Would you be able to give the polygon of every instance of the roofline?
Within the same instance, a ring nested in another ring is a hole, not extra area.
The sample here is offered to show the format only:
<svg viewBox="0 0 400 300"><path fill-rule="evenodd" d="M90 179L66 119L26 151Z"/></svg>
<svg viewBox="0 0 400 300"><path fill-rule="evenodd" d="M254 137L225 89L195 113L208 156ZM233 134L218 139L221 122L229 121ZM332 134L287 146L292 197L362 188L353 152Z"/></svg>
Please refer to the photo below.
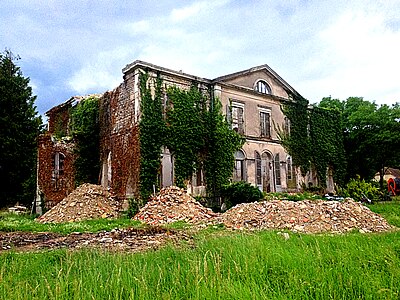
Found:
<svg viewBox="0 0 400 300"><path fill-rule="evenodd" d="M258 71L262 70L266 70L272 74L285 88L295 95L301 95L297 91L269 66L266 64L265 64L258 66L254 67L244 70L229 74L218 77L212 80L213 83L217 83L223 81L227 79L233 79L243 75L245 75L249 73Z"/></svg>
<svg viewBox="0 0 400 300"><path fill-rule="evenodd" d="M127 65L122 69L123 74L125 75L131 72L135 69L139 68L144 69L151 69L165 74L169 74L186 79L200 82L210 84L211 80L206 78L200 77L179 71L174 70L156 65L143 61L139 60L135 60L134 62Z"/></svg>

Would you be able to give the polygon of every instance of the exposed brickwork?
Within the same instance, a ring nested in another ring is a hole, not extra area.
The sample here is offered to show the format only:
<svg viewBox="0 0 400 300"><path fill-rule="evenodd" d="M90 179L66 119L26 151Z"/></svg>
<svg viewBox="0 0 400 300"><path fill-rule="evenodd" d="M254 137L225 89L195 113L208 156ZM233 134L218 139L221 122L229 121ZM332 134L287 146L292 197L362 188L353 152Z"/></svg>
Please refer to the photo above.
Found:
<svg viewBox="0 0 400 300"><path fill-rule="evenodd" d="M38 159L39 163L38 168L38 184L39 192L44 195L45 207L48 209L54 206L70 193L74 190L74 164L73 143L69 142L60 142L52 141L52 136L48 133L40 136L38 146ZM58 157L63 156L61 166L58 163L58 170L56 171L55 165L56 153L59 153Z"/></svg>

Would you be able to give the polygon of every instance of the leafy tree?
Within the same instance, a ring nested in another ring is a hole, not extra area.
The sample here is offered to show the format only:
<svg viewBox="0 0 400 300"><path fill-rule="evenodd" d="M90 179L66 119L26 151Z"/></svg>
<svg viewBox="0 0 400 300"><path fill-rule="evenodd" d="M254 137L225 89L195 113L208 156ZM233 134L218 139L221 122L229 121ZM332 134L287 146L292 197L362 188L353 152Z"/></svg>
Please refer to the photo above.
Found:
<svg viewBox="0 0 400 300"><path fill-rule="evenodd" d="M18 58L14 56L10 51L6 50L4 53L0 53L0 187L0 206L5 206L19 202L26 205L31 204L35 196L36 182L36 152L37 138L41 124L41 119L37 112L35 104L36 96L32 96L32 90L29 84L29 78L23 76L22 72L15 62Z"/></svg>
<svg viewBox="0 0 400 300"><path fill-rule="evenodd" d="M391 166L395 167L400 165L400 154L398 150L400 146L400 107L398 103L391 106L385 105L378 106L376 103L365 100L361 97L349 97L345 102L328 97L321 100L319 107L332 108L341 112L342 118L342 129L344 136L344 145L348 163L347 165L346 180L347 181L358 176L362 179L370 180L379 169L381 176L381 189L383 186L383 181L384 167Z"/></svg>

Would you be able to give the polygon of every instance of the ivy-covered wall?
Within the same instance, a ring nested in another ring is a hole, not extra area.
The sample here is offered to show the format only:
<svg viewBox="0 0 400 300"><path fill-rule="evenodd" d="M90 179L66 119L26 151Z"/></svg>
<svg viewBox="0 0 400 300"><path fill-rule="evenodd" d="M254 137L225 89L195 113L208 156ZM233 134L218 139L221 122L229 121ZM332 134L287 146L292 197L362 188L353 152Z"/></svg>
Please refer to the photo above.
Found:
<svg viewBox="0 0 400 300"><path fill-rule="evenodd" d="M291 101L286 101L282 106L283 113L290 119L290 131L281 130L280 135L281 143L292 157L294 166L300 167L303 177L308 172L315 171L318 181L320 187L325 188L327 179L327 170L333 172L333 177L339 185L343 183L345 173L346 165L345 155L343 141L343 136L340 113L336 111L310 106L307 100L298 96Z"/></svg>

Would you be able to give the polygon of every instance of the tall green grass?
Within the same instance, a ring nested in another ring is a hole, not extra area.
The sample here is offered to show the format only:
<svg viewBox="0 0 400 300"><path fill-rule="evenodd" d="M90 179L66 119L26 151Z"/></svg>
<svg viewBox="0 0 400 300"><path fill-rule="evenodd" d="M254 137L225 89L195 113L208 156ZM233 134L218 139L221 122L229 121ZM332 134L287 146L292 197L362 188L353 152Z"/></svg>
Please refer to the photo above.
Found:
<svg viewBox="0 0 400 300"><path fill-rule="evenodd" d="M196 236L195 247L183 244L178 247L170 246L160 250L136 254L112 253L90 250L75 252L61 250L37 253L5 253L0 256L0 299L6 299L400 299L400 232L364 235L357 233L345 235L310 235L290 234L290 240L285 240L275 232L261 232L253 234L224 233L224 234L202 235Z"/></svg>
<svg viewBox="0 0 400 300"><path fill-rule="evenodd" d="M396 201L380 202L369 205L368 206L371 210L379 214L383 217L392 225L397 226L395 227L400 227L400 200L394 200Z"/></svg>

